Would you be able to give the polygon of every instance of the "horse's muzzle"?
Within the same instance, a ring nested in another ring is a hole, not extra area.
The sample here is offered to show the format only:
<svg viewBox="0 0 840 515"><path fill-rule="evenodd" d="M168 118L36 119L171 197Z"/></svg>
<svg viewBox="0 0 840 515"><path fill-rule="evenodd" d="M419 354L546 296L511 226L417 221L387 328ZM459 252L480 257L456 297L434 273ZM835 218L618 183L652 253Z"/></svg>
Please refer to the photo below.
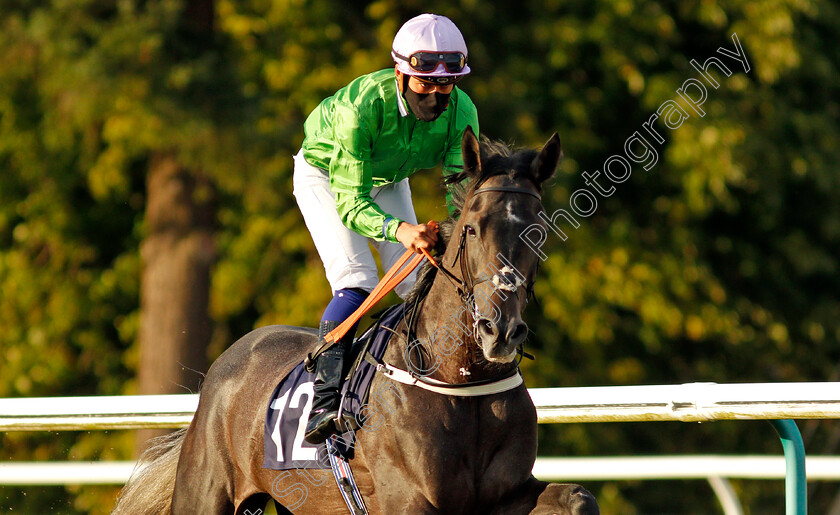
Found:
<svg viewBox="0 0 840 515"><path fill-rule="evenodd" d="M528 332L528 326L517 316L516 318L508 320L503 319L496 322L486 318L479 318L476 324L476 335L485 357L488 361L505 363L513 361L516 355L516 350L524 341Z"/></svg>

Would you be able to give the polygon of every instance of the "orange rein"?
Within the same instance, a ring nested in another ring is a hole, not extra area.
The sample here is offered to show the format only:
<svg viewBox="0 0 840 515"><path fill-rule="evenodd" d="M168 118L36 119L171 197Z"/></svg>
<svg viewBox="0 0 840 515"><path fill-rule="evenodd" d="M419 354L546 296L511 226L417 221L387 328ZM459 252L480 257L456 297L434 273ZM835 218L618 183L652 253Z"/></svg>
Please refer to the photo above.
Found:
<svg viewBox="0 0 840 515"><path fill-rule="evenodd" d="M420 254L407 250L383 277L374 289L357 310L350 315L346 320L325 336L325 341L331 343L340 340L366 312L383 298L401 282L426 258L437 268L438 264L426 249L420 249ZM437 231L439 225L433 220L426 224Z"/></svg>

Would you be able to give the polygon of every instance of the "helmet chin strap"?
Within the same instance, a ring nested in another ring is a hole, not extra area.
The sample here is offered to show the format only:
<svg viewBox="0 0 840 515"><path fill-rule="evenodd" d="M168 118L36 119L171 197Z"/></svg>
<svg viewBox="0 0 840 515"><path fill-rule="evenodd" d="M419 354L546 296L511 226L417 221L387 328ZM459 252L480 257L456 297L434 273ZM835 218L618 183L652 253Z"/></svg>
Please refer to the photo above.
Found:
<svg viewBox="0 0 840 515"><path fill-rule="evenodd" d="M410 80L410 76L404 73L401 73L402 80L400 82L399 80L400 86L400 91L401 95L405 98L405 93L408 88L408 81Z"/></svg>

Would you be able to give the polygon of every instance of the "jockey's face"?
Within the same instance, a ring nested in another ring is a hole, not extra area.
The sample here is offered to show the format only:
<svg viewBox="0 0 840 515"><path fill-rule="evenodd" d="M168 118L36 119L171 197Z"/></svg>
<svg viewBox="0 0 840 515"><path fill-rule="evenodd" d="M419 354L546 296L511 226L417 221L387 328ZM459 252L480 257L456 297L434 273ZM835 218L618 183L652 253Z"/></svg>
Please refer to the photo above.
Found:
<svg viewBox="0 0 840 515"><path fill-rule="evenodd" d="M437 92L444 94L450 94L454 87L454 83L443 85L423 81L414 76L410 76L408 82L408 87L414 92L418 94L427 94ZM398 84L402 84L403 74L399 70L395 70L397 78Z"/></svg>
<svg viewBox="0 0 840 515"><path fill-rule="evenodd" d="M416 93L423 94L438 92L442 94L450 94L454 87L453 83L442 85L423 81L414 76L411 76L408 82L409 88Z"/></svg>

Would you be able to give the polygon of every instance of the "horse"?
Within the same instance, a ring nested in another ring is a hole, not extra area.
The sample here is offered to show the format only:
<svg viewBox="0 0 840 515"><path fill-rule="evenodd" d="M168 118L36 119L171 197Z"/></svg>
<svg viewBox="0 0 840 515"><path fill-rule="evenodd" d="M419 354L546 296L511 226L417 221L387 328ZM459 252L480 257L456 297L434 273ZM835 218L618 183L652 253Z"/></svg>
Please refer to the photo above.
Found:
<svg viewBox="0 0 840 515"><path fill-rule="evenodd" d="M540 194L544 182L553 175L563 154L556 132L540 150L513 150L501 142L479 141L469 127L462 137L463 170L446 180L455 188L456 215L440 225L440 270L427 263L419 272L416 285L406 302L406 315L395 330L382 361L393 367L412 370L416 380L448 388L467 387L519 378L518 386L500 392L473 396L445 395L377 373L370 389L387 394L376 416L376 428L358 430L350 464L359 490L371 514L598 514L596 498L580 485L542 482L531 474L537 451L537 418L535 408L518 372L518 351L529 330L521 317L541 260L518 236L534 224L544 227ZM329 470L271 470L263 468L265 412L275 384L318 344L315 330L281 325L257 328L234 343L211 366L203 384L197 411L188 429L171 434L149 451L148 465L134 474L120 495L114 514L158 513L259 515L272 499L278 513L315 514L347 513L348 509ZM459 327L464 329L456 339L453 335Z"/></svg>

